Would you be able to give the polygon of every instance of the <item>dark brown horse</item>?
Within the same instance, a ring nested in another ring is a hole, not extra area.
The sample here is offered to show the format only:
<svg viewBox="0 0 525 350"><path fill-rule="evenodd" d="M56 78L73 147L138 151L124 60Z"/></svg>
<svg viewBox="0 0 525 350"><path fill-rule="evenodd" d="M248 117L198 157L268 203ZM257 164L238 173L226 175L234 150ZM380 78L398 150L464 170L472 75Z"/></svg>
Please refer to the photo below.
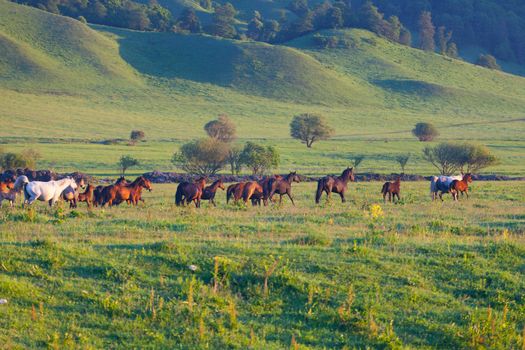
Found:
<svg viewBox="0 0 525 350"><path fill-rule="evenodd" d="M94 189L93 198L93 203L95 207L97 207L103 203L103 198L102 194L105 188L110 187L108 186L99 185ZM119 177L121 178L118 178L114 185L126 185L130 183L123 177Z"/></svg>
<svg viewBox="0 0 525 350"><path fill-rule="evenodd" d="M385 182L382 188L381 192L383 195L384 201L386 204L386 197L388 193L388 198L389 202L392 202L392 196L395 203L395 201L396 195L399 202L400 198L399 196L400 190L401 175L393 182Z"/></svg>
<svg viewBox="0 0 525 350"><path fill-rule="evenodd" d="M275 178L269 181L270 192L268 197L271 201L273 196L276 193L280 195L279 204L281 204L283 195L287 194L294 206L295 206L294 200L293 200L291 188L292 182L300 183L300 177L298 176L296 171L289 174L283 178Z"/></svg>
<svg viewBox="0 0 525 350"><path fill-rule="evenodd" d="M454 200L458 202L458 195L460 191L462 195L462 197L465 193L468 200L469 197L468 192L468 184L473 182L472 175L468 173L464 175L462 180L453 180L450 186L450 190L449 190L452 195ZM440 197L442 199L441 194Z"/></svg>
<svg viewBox="0 0 525 350"><path fill-rule="evenodd" d="M178 185L175 197L175 202L177 206L188 204L193 201L196 207L200 208L201 201L203 190L206 184L206 178L201 176L197 181L193 182L183 182Z"/></svg>
<svg viewBox="0 0 525 350"><path fill-rule="evenodd" d="M89 184L88 184L85 191L83 193L79 193L78 196L78 202L86 202L89 209L90 208L91 208L94 202L95 197L94 196L95 187L93 185Z"/></svg>
<svg viewBox="0 0 525 350"><path fill-rule="evenodd" d="M108 186L103 189L101 193L102 199L102 205L109 205L107 206L117 205L123 202L130 200L132 192L137 190L140 187L147 188L150 192L152 189L151 182L143 176L140 176L136 179L132 183L126 184L121 183Z"/></svg>
<svg viewBox="0 0 525 350"><path fill-rule="evenodd" d="M343 203L346 202L345 194L349 181L354 181L355 179L353 171L353 168L348 168L343 171L342 176L327 176L322 178L318 180L318 184L316 193L315 202L318 204L324 191L330 200L332 192L339 194Z"/></svg>
<svg viewBox="0 0 525 350"><path fill-rule="evenodd" d="M218 179L220 180L217 180L211 185L204 188L202 193L201 200L207 200L215 206L216 206L216 204L214 200L217 190L220 189L224 190L225 188L222 179Z"/></svg>

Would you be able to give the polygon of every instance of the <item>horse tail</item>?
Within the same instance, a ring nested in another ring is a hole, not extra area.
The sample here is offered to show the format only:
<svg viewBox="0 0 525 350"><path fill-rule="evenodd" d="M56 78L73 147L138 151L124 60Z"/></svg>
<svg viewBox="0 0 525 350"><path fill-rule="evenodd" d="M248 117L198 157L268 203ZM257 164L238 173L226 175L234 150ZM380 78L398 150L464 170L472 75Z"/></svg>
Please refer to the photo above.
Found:
<svg viewBox="0 0 525 350"><path fill-rule="evenodd" d="M319 179L318 182L316 194L315 201L316 204L319 204L322 194L324 185L324 183L323 179Z"/></svg>
<svg viewBox="0 0 525 350"><path fill-rule="evenodd" d="M183 190L181 185L179 183L179 187L178 185L175 197L175 202L177 206L180 206L182 204L183 198Z"/></svg>
<svg viewBox="0 0 525 350"><path fill-rule="evenodd" d="M228 205L230 198L231 200L232 194L233 196L234 189L233 187L229 187L227 190L226 198L227 202Z"/></svg>
<svg viewBox="0 0 525 350"><path fill-rule="evenodd" d="M388 192L388 184L390 183L386 182L382 187L381 193L384 194Z"/></svg>

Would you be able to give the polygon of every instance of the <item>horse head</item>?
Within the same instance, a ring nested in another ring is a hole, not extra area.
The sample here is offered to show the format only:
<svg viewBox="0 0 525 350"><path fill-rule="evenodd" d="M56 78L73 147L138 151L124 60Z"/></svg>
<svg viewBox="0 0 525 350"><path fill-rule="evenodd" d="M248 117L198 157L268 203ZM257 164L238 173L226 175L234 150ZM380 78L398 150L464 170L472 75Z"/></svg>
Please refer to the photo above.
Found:
<svg viewBox="0 0 525 350"><path fill-rule="evenodd" d="M16 180L14 185L14 189L17 191L21 191L24 185L29 183L29 180L27 176L23 175L20 175Z"/></svg>
<svg viewBox="0 0 525 350"><path fill-rule="evenodd" d="M223 180L221 177L220 179L216 181L217 185L217 187L223 190L225 190L225 186L224 185Z"/></svg>
<svg viewBox="0 0 525 350"><path fill-rule="evenodd" d="M355 180L354 172L353 171L353 167L348 167L348 168L344 170L342 176L343 178L347 178L351 181L354 182Z"/></svg>
<svg viewBox="0 0 525 350"><path fill-rule="evenodd" d="M66 180L66 182L68 182L72 189L75 190L78 188L78 185L75 179L70 177L67 177Z"/></svg>
<svg viewBox="0 0 525 350"><path fill-rule="evenodd" d="M142 176L141 177L141 185L145 188L150 192L152 191L152 188L151 181L146 178Z"/></svg>
<svg viewBox="0 0 525 350"><path fill-rule="evenodd" d="M301 182L301 178L300 177L297 173L297 171L295 171L289 174L292 176L292 182L296 182L299 183Z"/></svg>
<svg viewBox="0 0 525 350"><path fill-rule="evenodd" d="M471 173L466 173L468 174L463 175L463 180L467 182L467 183L471 183L473 182L472 175Z"/></svg>

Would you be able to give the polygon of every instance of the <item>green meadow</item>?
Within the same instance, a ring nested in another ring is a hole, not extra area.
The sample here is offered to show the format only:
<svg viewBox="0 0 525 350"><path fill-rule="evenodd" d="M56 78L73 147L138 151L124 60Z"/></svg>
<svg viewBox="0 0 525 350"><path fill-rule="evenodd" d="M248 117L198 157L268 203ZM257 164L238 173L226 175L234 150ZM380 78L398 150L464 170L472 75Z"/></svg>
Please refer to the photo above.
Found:
<svg viewBox="0 0 525 350"><path fill-rule="evenodd" d="M202 209L174 207L175 185L155 185L153 191L144 195L146 204L137 208L121 207L87 210L83 204L76 210L66 209L64 205L50 210L41 202L29 209L3 208L0 212L2 254L0 258L0 297L8 299L8 304L0 306L0 341L6 349L31 348L73 349L120 348L175 348L188 349L247 348L260 349L393 348L522 349L525 313L523 262L525 258L524 183L474 182L470 199L454 203L448 195L444 203L429 201L428 183L403 183L400 204L382 204L379 183L350 183L349 203L341 204L337 198L316 207L313 202L315 183L294 184L296 208L285 199L283 205L258 208L225 204L224 192L219 193L217 209L204 202Z"/></svg>

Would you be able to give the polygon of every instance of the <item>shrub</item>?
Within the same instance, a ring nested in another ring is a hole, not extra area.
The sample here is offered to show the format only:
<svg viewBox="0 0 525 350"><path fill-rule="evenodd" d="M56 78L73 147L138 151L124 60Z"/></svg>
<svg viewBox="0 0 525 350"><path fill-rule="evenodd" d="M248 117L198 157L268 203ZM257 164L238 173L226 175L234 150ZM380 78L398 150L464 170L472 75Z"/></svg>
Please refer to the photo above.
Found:
<svg viewBox="0 0 525 350"><path fill-rule="evenodd" d="M265 147L261 145L256 144L252 142L247 142L244 148L241 153L240 158L241 163L245 165L252 170L253 175L262 174L271 169L278 167L280 161L280 157L277 151L274 147L270 146Z"/></svg>
<svg viewBox="0 0 525 350"><path fill-rule="evenodd" d="M405 173L405 168L411 156L410 154L404 154L402 155L398 155L396 158L396 160L399 164L401 168L402 173Z"/></svg>
<svg viewBox="0 0 525 350"><path fill-rule="evenodd" d="M9 152L0 155L0 168L5 169L10 169L23 168L27 167L27 162L25 158L20 154Z"/></svg>
<svg viewBox="0 0 525 350"><path fill-rule="evenodd" d="M491 69L497 70L501 70L501 67L499 66L495 57L489 54L483 55L485 54L481 54L476 62L476 65Z"/></svg>
<svg viewBox="0 0 525 350"><path fill-rule="evenodd" d="M129 155L125 155L120 158L120 159L118 163L122 175L124 176L127 169L134 166L138 166L140 164L138 160Z"/></svg>
<svg viewBox="0 0 525 350"><path fill-rule="evenodd" d="M219 116L217 120L213 120L207 123L204 128L209 137L214 138L220 141L228 143L233 141L236 137L236 127L235 125L228 116L223 114Z"/></svg>
<svg viewBox="0 0 525 350"><path fill-rule="evenodd" d="M449 175L460 170L472 173L480 170L489 166L497 164L498 160L490 152L486 147L467 143L462 144L448 143L441 143L434 147L425 147L423 151L423 157L433 165L444 175Z"/></svg>
<svg viewBox="0 0 525 350"><path fill-rule="evenodd" d="M439 133L437 129L433 124L424 122L420 122L422 123L417 123L415 127L412 131L412 132L421 142L431 141L438 136L439 136Z"/></svg>
<svg viewBox="0 0 525 350"><path fill-rule="evenodd" d="M186 171L192 173L205 176L215 174L219 171L226 165L229 148L227 144L212 138L203 139L195 140L181 146L180 152L173 154L172 163Z"/></svg>
<svg viewBox="0 0 525 350"><path fill-rule="evenodd" d="M145 137L145 135L144 131L138 130L133 130L130 135L130 140L134 143L135 143L144 139Z"/></svg>

